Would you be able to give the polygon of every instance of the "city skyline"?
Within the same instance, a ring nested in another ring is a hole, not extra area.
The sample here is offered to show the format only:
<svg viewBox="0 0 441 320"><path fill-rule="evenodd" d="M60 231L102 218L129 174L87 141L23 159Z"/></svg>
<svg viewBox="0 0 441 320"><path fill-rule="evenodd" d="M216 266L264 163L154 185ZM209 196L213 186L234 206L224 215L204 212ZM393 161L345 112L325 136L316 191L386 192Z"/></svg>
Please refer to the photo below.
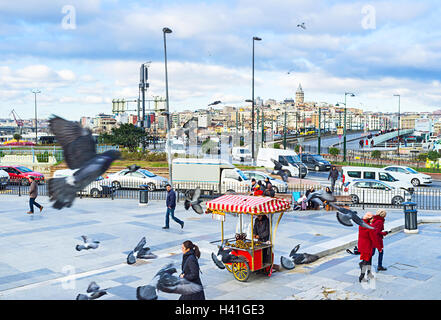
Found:
<svg viewBox="0 0 441 320"><path fill-rule="evenodd" d="M61 1L27 1L20 5L4 2L0 3L0 57L0 95L2 96L0 118L8 118L12 108L24 119L34 117L32 88L42 90L38 97L38 116L44 118L56 114L75 121L82 116L94 116L101 112L110 114L112 98L138 98L139 67L143 63L151 60L148 96L165 96L162 28L166 26L173 30L167 41L170 100L171 112L204 108L216 99L233 106L245 105L244 100L251 98L251 40L253 36L261 36L263 40L256 44L255 94L264 100L294 98L300 82L305 93L305 101L335 103L343 100L345 91L355 92L356 97L348 99L348 106L376 112L396 112L397 103L392 94L401 94L401 112L419 111L432 112L441 108L441 84L438 76L441 70L441 37L439 16L441 9L436 1L379 1L347 3L343 1L275 1L271 2L229 1L210 3L194 1L184 3L152 1L144 5L133 1L79 1L70 9ZM297 28L297 24L305 21L306 29Z"/></svg>

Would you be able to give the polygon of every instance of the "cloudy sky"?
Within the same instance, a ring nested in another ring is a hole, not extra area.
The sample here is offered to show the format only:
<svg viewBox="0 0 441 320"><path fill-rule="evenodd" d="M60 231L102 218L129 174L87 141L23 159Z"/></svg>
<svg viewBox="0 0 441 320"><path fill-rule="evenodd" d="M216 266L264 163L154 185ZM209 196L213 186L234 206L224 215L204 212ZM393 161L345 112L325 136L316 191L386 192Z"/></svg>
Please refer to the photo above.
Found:
<svg viewBox="0 0 441 320"><path fill-rule="evenodd" d="M34 113L32 88L40 89L38 113L40 118L56 114L77 121L82 115L93 116L100 112L111 113L111 99L116 98L138 98L139 67L143 62L151 61L149 97L165 95L164 66L163 27L170 27L174 32L167 35L170 106L172 111L201 108L218 99L229 105L243 105L243 100L251 98L251 74L252 36L259 36L263 40L255 43L255 96L280 100L294 96L298 83L302 84L306 101L335 103L343 100L345 91L354 92L357 97L348 99L348 105L374 111L396 111L398 101L392 94L401 94L401 111L433 111L441 108L441 6L438 1L404 1L270 0L180 1L160 0L138 1L124 0L22 0L16 1L0 0L0 118L8 118L12 108L23 118L32 118ZM306 29L296 27L304 21Z"/></svg>

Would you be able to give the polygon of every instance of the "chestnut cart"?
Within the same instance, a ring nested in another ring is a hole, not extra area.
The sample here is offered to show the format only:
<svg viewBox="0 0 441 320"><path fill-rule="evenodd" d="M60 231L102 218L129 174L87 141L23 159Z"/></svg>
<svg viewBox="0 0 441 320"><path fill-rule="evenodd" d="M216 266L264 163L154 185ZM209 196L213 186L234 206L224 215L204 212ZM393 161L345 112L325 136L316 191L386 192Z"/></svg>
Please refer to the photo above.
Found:
<svg viewBox="0 0 441 320"><path fill-rule="evenodd" d="M261 270L270 277L274 260L274 255L273 251L275 235L280 221L284 212L290 208L290 204L287 200L276 198L257 196L233 195L225 195L205 203L207 206L206 214L212 214L214 220L221 220L221 239L210 243L223 243L225 248L232 249L232 254L243 259L239 262L225 264L227 270L232 273L237 280L243 282L247 281L251 273ZM267 215L269 222L269 240L265 242L261 242L254 239L253 228L254 230L254 219L260 215ZM224 223L227 217L236 217L239 219L240 231L232 238L224 238ZM244 219L250 219L251 233L250 239L245 238L247 234L243 232L242 228Z"/></svg>

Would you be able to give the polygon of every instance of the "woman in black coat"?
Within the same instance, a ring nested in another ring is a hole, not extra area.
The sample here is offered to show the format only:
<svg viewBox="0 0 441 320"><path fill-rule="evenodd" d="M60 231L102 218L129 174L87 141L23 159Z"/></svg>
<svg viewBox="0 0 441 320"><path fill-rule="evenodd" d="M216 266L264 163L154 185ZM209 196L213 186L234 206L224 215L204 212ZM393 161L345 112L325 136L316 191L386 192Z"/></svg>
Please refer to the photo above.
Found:
<svg viewBox="0 0 441 320"><path fill-rule="evenodd" d="M191 282L196 283L202 286L202 283L199 275L200 271L198 260L200 256L200 252L198 247L189 240L183 242L182 247L183 256L182 265L182 274L179 276ZM181 295L180 300L205 300L204 289L196 293L185 295Z"/></svg>

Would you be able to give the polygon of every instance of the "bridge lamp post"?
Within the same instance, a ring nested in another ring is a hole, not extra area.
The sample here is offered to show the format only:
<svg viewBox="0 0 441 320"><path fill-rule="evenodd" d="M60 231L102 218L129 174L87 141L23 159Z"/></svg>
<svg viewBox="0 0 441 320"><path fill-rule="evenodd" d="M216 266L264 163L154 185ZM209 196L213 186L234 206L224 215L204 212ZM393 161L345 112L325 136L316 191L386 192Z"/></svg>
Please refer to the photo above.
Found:
<svg viewBox="0 0 441 320"><path fill-rule="evenodd" d="M400 164L400 156L399 158L400 152L400 117L400 94L394 94L393 96L399 97L398 98L398 126L397 124L398 129L397 136L398 146L397 150L398 156L398 161Z"/></svg>

